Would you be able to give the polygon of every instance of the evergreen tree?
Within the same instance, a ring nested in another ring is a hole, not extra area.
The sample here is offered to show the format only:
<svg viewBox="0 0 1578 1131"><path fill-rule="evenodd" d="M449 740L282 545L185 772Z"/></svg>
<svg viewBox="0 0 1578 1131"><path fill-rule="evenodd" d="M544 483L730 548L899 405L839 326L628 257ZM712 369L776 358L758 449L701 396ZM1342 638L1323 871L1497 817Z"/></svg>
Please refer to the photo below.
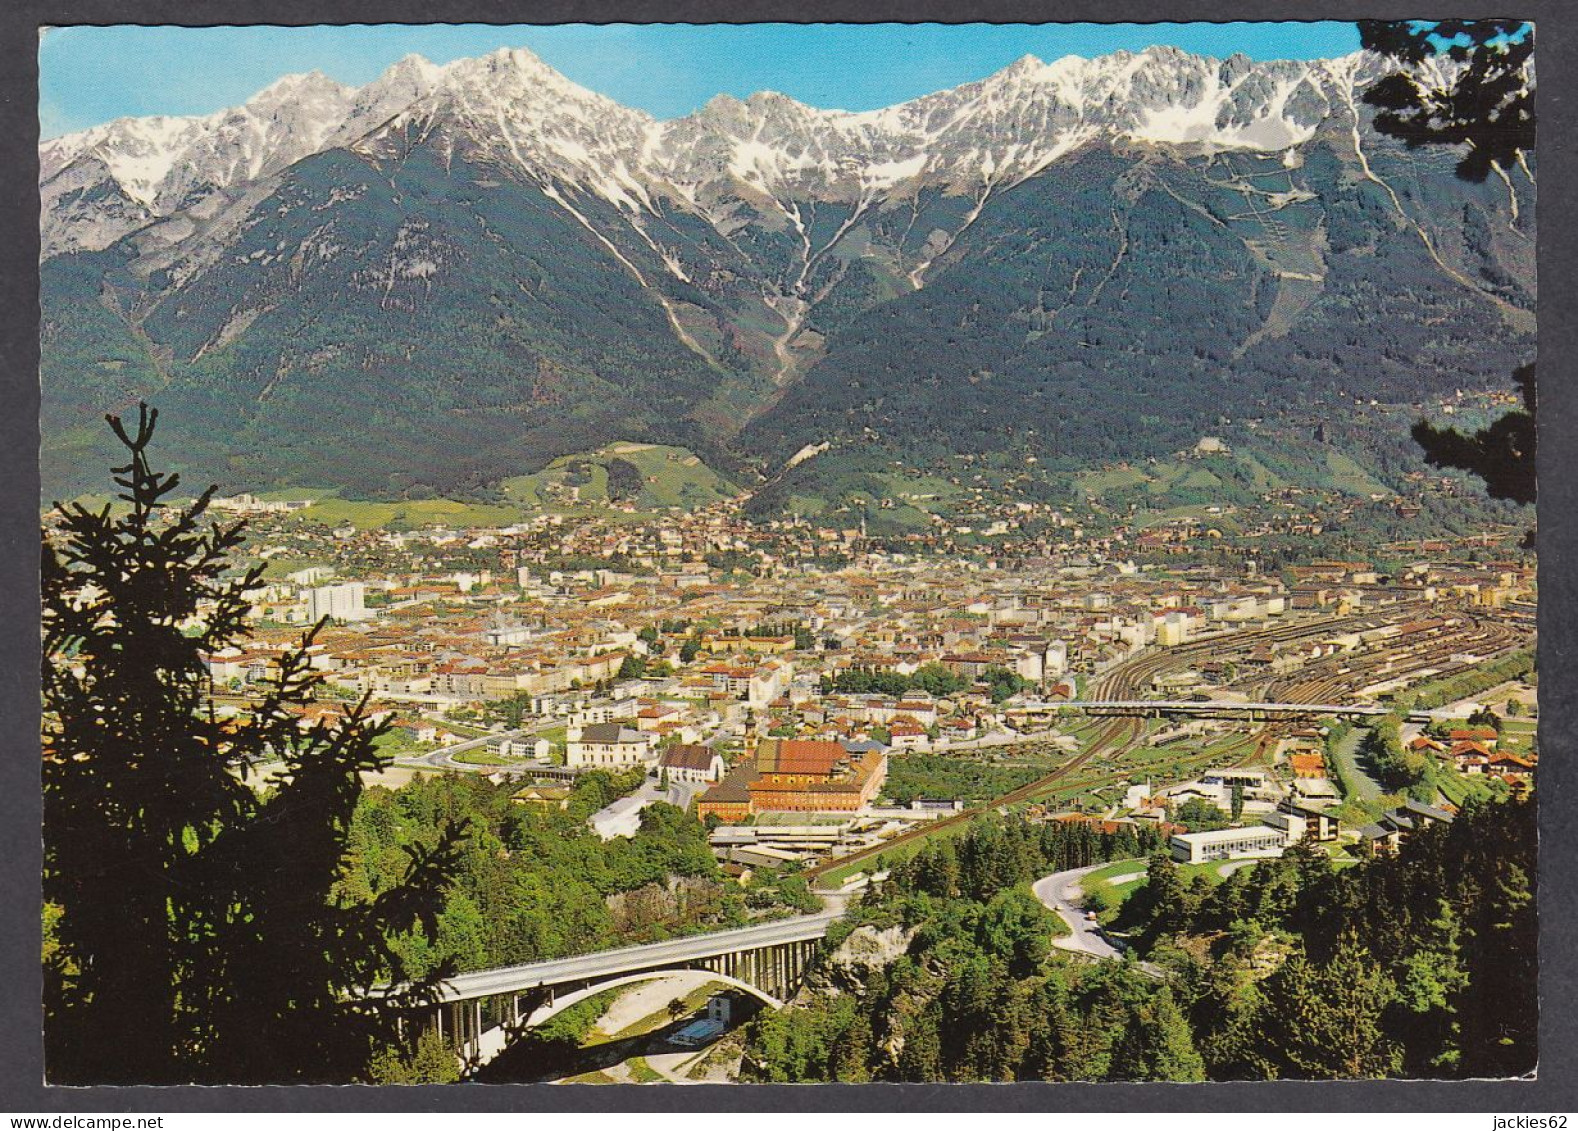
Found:
<svg viewBox="0 0 1578 1131"><path fill-rule="evenodd" d="M1501 806L1478 810L1493 819L1465 823L1462 834L1454 822L1454 848L1475 856L1484 881L1463 905L1465 955L1471 982L1455 1002L1462 1027L1462 1068L1473 1075L1491 1077L1524 1075L1536 1065L1539 1004L1538 917L1534 877L1537 842L1534 802L1525 801L1505 806L1506 817L1496 812Z"/></svg>
<svg viewBox="0 0 1578 1131"><path fill-rule="evenodd" d="M1049 926L1050 913L1023 887L1013 887L1000 891L983 910L977 925L977 939L983 949L1008 963L1009 969L1014 977L1027 977L1037 970L1049 952L1051 936Z"/></svg>
<svg viewBox="0 0 1578 1131"><path fill-rule="evenodd" d="M1302 954L1295 954L1265 983L1266 997L1261 1020L1272 1060L1282 1076L1315 1079L1349 1079L1394 1075L1400 1066L1396 1048L1386 1039L1381 1017L1393 993L1392 984L1364 946L1351 933L1344 936L1330 962L1317 966Z"/></svg>
<svg viewBox="0 0 1578 1131"><path fill-rule="evenodd" d="M373 1053L396 1040L396 1008L429 1000L434 983L419 980L394 1001L368 1001L357 994L379 980L406 983L406 972L389 939L417 927L430 933L457 850L457 833L412 856L403 879L364 904L335 899L331 893L345 862L361 773L381 765L372 745L381 730L354 704L342 725L299 728L293 709L309 703L318 678L307 662L312 633L279 660L278 673L247 720L219 719L211 708L205 656L246 637L247 596L261 570L226 580L228 556L243 542L242 527L203 524L212 489L184 508L167 502L179 478L151 470L147 454L158 414L142 406L135 432L108 418L130 461L114 471L123 508L62 505L42 551L44 899L57 909L54 950L45 972L45 1058L52 1083L345 1082L366 1078ZM266 793L254 790L242 776L265 757L285 764Z"/></svg>
<svg viewBox="0 0 1578 1131"><path fill-rule="evenodd" d="M934 1001L919 1013L906 1019L903 1030L903 1047L898 1059L897 1070L899 1079L910 1082L938 1082L944 1079L943 1072L941 1030L943 1019L941 1008Z"/></svg>
<svg viewBox="0 0 1578 1131"><path fill-rule="evenodd" d="M832 1077L838 1081L845 1083L864 1083L872 1080L868 1062L873 1040L871 1025L865 1011L857 1011L850 1025L835 1039L832 1056Z"/></svg>
<svg viewBox="0 0 1578 1131"><path fill-rule="evenodd" d="M1398 1034L1405 1048L1405 1069L1410 1076L1450 1075L1461 1059L1455 1001L1470 984L1463 960L1458 916L1446 899L1437 899L1437 913L1418 934L1417 948L1403 959L1398 979L1397 1007L1401 1015L1390 1028Z"/></svg>
<svg viewBox="0 0 1578 1131"><path fill-rule="evenodd" d="M1145 934L1152 939L1176 931L1190 921L1193 908L1192 900L1179 873L1177 865L1165 848L1160 848L1149 858L1145 886L1130 899L1139 901L1134 911L1146 925Z"/></svg>
<svg viewBox="0 0 1578 1131"><path fill-rule="evenodd" d="M1535 424L1536 396L1535 365L1530 363L1516 370L1512 376L1521 393L1524 408L1506 413L1487 426L1470 435L1453 428L1439 428L1425 421L1418 421L1412 428L1412 437L1424 451L1430 465L1470 471L1483 479L1489 496L1519 503L1534 503L1536 499L1536 466L1537 434Z"/></svg>
<svg viewBox="0 0 1578 1131"><path fill-rule="evenodd" d="M1363 47L1403 63L1403 68L1369 86L1363 100L1378 110L1374 121L1378 131L1404 140L1411 148L1429 145L1460 145L1463 153L1456 172L1466 181L1484 182L1492 170L1512 169L1535 144L1536 126L1535 98L1531 73L1535 38L1533 26L1518 19L1394 21L1359 21ZM1459 67L1427 68L1421 64L1438 55L1446 55ZM1450 86L1435 76L1450 75Z"/></svg>
<svg viewBox="0 0 1578 1131"><path fill-rule="evenodd" d="M1195 1043L1201 1055L1208 1078L1215 1080L1263 1079L1270 1075L1263 1054L1263 1037L1260 1027L1263 995L1244 964L1233 962L1215 976L1208 991L1193 1007Z"/></svg>
<svg viewBox="0 0 1578 1131"><path fill-rule="evenodd" d="M1056 1081L1076 1079L1072 1067L1081 1036L1078 1020L1070 1007L1068 987L1062 970L1054 970L1042 985L1034 991L1030 1010L1031 1026L1022 1075L1026 1079Z"/></svg>
<svg viewBox="0 0 1578 1131"><path fill-rule="evenodd" d="M1114 1049L1109 1077L1119 1080L1197 1082L1205 1079L1204 1063L1194 1044L1190 1029L1169 988L1163 985L1148 1001L1132 1012Z"/></svg>
<svg viewBox="0 0 1578 1131"><path fill-rule="evenodd" d="M1536 133L1535 95L1531 73L1535 36L1533 26L1519 19L1359 22L1363 47L1399 61L1403 68L1369 86L1363 100L1379 109L1374 119L1377 130L1404 140L1410 148L1431 145L1452 145L1460 148L1459 177L1482 183L1493 170L1505 178L1515 165L1526 165L1525 153L1534 150ZM1532 504L1536 497L1535 365L1529 362L1512 373L1522 393L1524 408L1508 413L1472 435L1418 421L1411 432L1431 465L1467 470L1483 479L1491 497ZM1430 58L1445 54L1456 66L1445 68L1421 66ZM1443 74L1451 76L1450 85L1441 85Z"/></svg>

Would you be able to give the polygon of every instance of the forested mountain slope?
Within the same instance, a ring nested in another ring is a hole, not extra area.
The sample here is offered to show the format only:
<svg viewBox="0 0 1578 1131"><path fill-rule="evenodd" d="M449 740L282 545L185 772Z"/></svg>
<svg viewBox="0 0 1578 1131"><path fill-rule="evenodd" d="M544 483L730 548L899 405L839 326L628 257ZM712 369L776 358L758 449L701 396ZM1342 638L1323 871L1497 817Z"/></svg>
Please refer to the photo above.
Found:
<svg viewBox="0 0 1578 1131"><path fill-rule="evenodd" d="M1369 55L1306 64L1217 61L1159 49L1098 59L1024 60L989 78L873 113L816 110L775 94L715 99L690 117L662 123L576 86L522 50L437 66L408 59L360 92L301 75L220 116L116 122L42 147L45 494L74 490L101 412L150 395L159 401L191 471L236 489L305 483L375 496L469 491L617 439L682 444L746 482L765 479L757 510L838 493L861 463L987 452L1050 474L1176 450L1209 430L1254 447L1246 422L1334 412L1345 396L1415 404L1444 391L1497 383L1534 348L1534 193L1532 168L1472 186L1455 178L1451 152L1408 151L1374 134L1357 95L1381 70ZM782 474L796 451L829 447Z"/></svg>

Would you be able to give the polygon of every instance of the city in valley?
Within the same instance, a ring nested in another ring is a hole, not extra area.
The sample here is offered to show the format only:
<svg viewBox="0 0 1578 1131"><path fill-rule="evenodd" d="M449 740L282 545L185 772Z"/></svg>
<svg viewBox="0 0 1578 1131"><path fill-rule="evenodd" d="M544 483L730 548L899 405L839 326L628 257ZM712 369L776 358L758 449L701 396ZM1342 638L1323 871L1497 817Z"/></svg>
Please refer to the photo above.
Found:
<svg viewBox="0 0 1578 1131"><path fill-rule="evenodd" d="M549 508L506 525L415 525L381 505L247 496L215 498L213 511L248 520L248 556L267 565L252 600L250 640L206 657L216 711L243 716L305 626L325 619L309 650L322 687L300 726L335 720L360 699L387 726L368 785L401 792L415 780L453 773L487 784L522 814L565 813L602 842L653 835L648 812L661 805L689 813L716 864L705 884L743 893L743 914L720 918L712 891L697 914L672 878L646 886L644 916L622 892L615 957L587 968L552 952L539 962L463 971L432 1023L482 1077L627 1081L731 1078L741 1057L737 1020L793 994L831 920L929 843L961 834L983 813L1098 831L1147 830L1179 865L1210 882L1301 845L1341 863L1387 851L1474 799L1523 798L1535 790L1534 572L1511 527L1493 536L1382 545L1363 560L1303 560L1261 569L1253 539L1204 530L1204 515L1133 530L1119 520L1011 507L974 549L878 548L858 529L823 529L802 520L748 526L729 500L690 512ZM1082 958L1118 960L1129 945L1112 924L1147 873L1144 859L1038 877L1035 897L1062 920L1055 944ZM555 1071L504 1055L513 1022L555 1015L556 993L583 997L613 981ZM266 789L271 766L237 767ZM1341 501L1311 499L1309 518ZM626 977L674 965L661 979Z"/></svg>

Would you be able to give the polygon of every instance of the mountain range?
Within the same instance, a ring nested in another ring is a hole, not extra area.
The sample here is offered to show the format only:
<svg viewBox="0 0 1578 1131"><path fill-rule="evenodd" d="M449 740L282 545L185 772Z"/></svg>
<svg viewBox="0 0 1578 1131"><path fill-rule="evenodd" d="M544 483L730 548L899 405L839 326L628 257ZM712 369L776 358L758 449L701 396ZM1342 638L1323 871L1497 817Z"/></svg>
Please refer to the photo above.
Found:
<svg viewBox="0 0 1578 1131"><path fill-rule="evenodd" d="M662 122L576 85L521 48L439 66L412 55L360 90L316 74L285 76L240 107L201 117L122 119L40 145L45 494L75 491L102 476L103 414L147 397L164 410L178 464L231 490L304 485L375 497L474 492L615 440L682 445L756 489L758 511L830 509L884 489L883 469L945 469L970 460L1049 483L1080 469L1167 454L1209 432L1296 462L1313 420L1346 437L1353 397L1409 405L1452 390L1499 384L1534 349L1534 162L1475 186L1455 178L1451 150L1409 150L1374 132L1361 94L1390 64L1365 54L1315 62L1216 60L1155 48L1097 58L1023 59L983 80L868 113L817 109L772 92L715 98L691 115ZM1384 480L1388 443L1351 434Z"/></svg>

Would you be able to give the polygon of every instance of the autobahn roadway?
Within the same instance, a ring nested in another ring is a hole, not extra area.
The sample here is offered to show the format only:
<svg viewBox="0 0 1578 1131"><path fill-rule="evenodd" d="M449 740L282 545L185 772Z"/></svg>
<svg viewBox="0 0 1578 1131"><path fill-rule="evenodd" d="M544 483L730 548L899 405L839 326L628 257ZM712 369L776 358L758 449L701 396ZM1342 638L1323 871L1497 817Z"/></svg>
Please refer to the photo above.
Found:
<svg viewBox="0 0 1578 1131"><path fill-rule="evenodd" d="M726 953L823 938L829 925L845 912L845 899L824 897L827 906L819 912L746 927L700 934L655 943L632 946L454 976L443 983L437 998L443 1003L516 993L533 988L599 980L624 974L673 967Z"/></svg>

